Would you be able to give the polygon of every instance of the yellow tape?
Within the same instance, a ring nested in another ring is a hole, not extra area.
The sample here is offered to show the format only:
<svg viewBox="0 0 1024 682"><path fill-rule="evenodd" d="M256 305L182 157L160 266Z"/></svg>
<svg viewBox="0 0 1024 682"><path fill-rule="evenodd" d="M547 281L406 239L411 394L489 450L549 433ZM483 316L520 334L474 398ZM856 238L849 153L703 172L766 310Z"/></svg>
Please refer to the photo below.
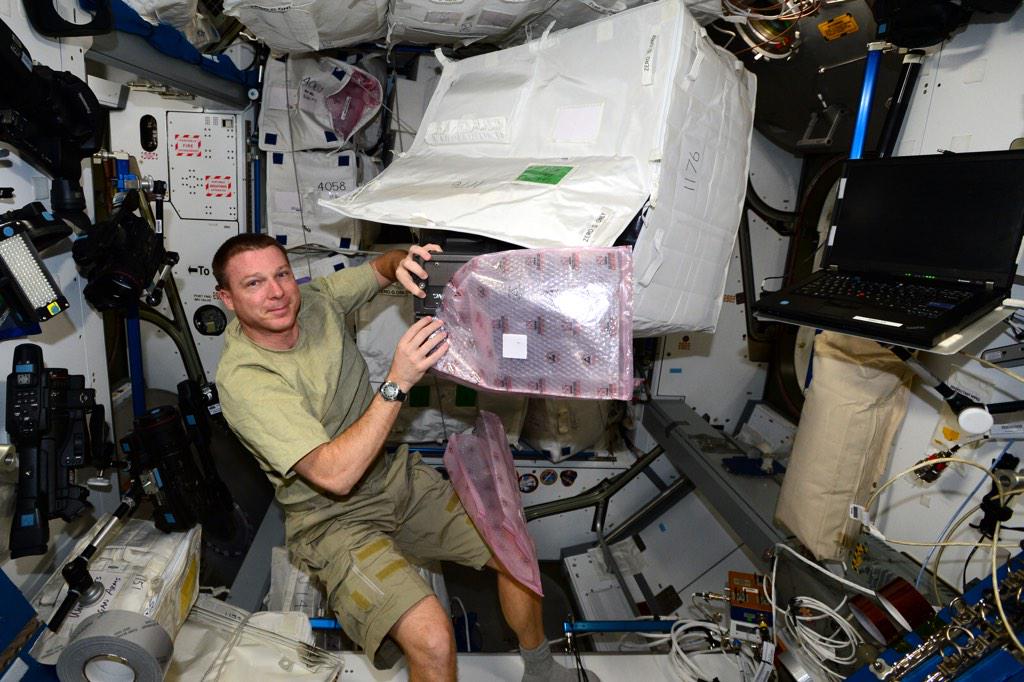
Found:
<svg viewBox="0 0 1024 682"><path fill-rule="evenodd" d="M380 538L357 552L355 556L360 561L365 561L372 556L386 549L390 546L390 541L385 538Z"/></svg>
<svg viewBox="0 0 1024 682"><path fill-rule="evenodd" d="M386 580L390 576L407 565L406 561L402 559L396 559L385 566L382 570L377 573L377 578L382 581Z"/></svg>
<svg viewBox="0 0 1024 682"><path fill-rule="evenodd" d="M357 607L364 611L368 610L371 606L371 602L363 595L357 591L353 591L351 594L351 598Z"/></svg>

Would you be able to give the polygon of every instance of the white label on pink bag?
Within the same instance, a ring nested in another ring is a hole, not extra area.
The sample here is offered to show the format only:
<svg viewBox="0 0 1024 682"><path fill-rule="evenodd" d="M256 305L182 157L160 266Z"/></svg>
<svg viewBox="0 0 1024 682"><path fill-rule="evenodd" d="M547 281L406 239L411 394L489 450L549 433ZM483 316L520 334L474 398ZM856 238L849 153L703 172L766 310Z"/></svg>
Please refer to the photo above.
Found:
<svg viewBox="0 0 1024 682"><path fill-rule="evenodd" d="M527 336L522 334L502 334L502 355L505 358L520 359L527 359Z"/></svg>

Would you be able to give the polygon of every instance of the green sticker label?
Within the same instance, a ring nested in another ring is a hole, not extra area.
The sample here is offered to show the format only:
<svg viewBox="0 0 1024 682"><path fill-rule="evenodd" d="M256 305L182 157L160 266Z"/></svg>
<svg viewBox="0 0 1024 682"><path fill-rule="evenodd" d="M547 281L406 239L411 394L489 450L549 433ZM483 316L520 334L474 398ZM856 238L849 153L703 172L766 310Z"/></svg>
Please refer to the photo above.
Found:
<svg viewBox="0 0 1024 682"><path fill-rule="evenodd" d="M535 165L527 167L517 178L518 181L522 181L553 185L557 184L574 168L571 166L557 166Z"/></svg>

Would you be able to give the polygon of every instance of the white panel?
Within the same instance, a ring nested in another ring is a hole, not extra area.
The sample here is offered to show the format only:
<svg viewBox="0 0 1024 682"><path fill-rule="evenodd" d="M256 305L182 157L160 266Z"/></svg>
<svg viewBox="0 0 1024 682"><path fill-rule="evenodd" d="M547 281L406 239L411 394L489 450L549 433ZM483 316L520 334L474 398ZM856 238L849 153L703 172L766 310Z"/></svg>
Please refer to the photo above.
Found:
<svg viewBox="0 0 1024 682"><path fill-rule="evenodd" d="M172 202L181 217L188 219L211 220L238 220L238 196L242 186L238 171L237 131L241 119L236 115L201 112L168 112L166 143L170 172L168 191Z"/></svg>
<svg viewBox="0 0 1024 682"><path fill-rule="evenodd" d="M719 592L723 589L727 581L727 568L721 566L729 557L744 569L753 572L753 567L742 553L737 557L732 556L737 549L737 544L721 525L697 494L690 494L664 513L640 534L645 546L642 555L645 564L644 575L655 595L669 585L680 593L683 603L682 612L676 614L685 617L699 617L699 614L689 614L689 594L697 588L691 586L707 577ZM637 589L633 595L638 600L642 598Z"/></svg>
<svg viewBox="0 0 1024 682"><path fill-rule="evenodd" d="M195 341L207 378L213 380L223 345L223 336L204 336L195 331L191 318L198 307L209 303L224 309L214 295L215 282L210 267L213 254L222 242L243 230L246 215L245 186L248 173L245 163L244 127L252 115L227 112L212 112L152 93L133 91L124 110L111 113L112 148L136 156L142 174L168 183L168 200L165 204L164 227L166 248L180 255L174 274L190 330ZM148 387L172 391L186 375L178 350L168 336L149 323L142 323L144 373ZM232 197L206 197L205 179L199 192L189 188L199 187L197 177L208 175L232 176ZM154 116L157 124L158 145L154 151L143 151L139 137L140 119L146 115ZM203 128L198 149L204 157L179 156L191 143L175 147L175 135L195 128ZM157 309L171 317L165 300ZM232 217L201 218L208 213ZM229 127L217 122L232 121Z"/></svg>

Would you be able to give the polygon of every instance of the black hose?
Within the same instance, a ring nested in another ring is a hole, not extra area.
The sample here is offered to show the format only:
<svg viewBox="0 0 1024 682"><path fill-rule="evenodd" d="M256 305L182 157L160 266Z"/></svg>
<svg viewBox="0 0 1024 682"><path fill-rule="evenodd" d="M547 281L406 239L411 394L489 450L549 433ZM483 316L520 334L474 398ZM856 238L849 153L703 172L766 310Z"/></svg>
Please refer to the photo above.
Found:
<svg viewBox="0 0 1024 682"><path fill-rule="evenodd" d="M798 213L785 211L772 207L759 196L748 177L746 193L746 206L763 220L775 231L782 236L791 236L794 232L794 228L799 217Z"/></svg>

